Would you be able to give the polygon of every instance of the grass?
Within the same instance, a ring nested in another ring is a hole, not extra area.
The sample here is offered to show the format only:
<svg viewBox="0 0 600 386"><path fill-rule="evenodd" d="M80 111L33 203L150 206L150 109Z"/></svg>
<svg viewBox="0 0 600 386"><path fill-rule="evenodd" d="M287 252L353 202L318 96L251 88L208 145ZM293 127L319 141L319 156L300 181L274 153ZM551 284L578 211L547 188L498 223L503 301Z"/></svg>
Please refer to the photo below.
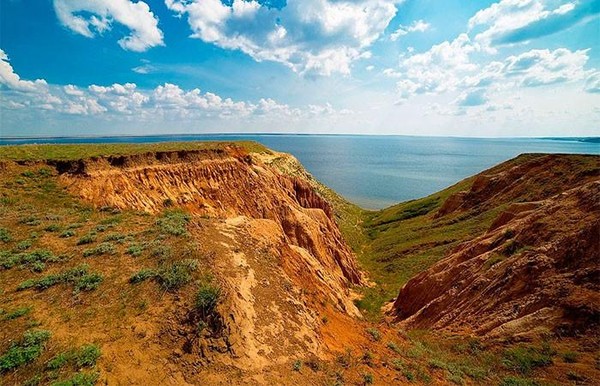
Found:
<svg viewBox="0 0 600 386"><path fill-rule="evenodd" d="M102 281L103 279L101 275L96 273L88 273L89 267L85 264L84 264L59 273L48 275L38 279L30 279L20 283L16 290L20 291L32 288L42 291L53 286L60 284L73 284L75 293L82 291L88 291L96 289Z"/></svg>
<svg viewBox="0 0 600 386"><path fill-rule="evenodd" d="M152 279L159 283L162 289L166 291L173 292L179 289L193 280L193 273L198 269L198 261L193 259L185 259L180 261L168 264L165 264L156 269L144 268L134 274L128 279L131 284L137 284L147 280Z"/></svg>
<svg viewBox="0 0 600 386"><path fill-rule="evenodd" d="M118 252L117 251L115 247L112 243L108 242L103 242L101 243L95 247L87 249L83 251L83 256L86 257L106 255L108 255L106 254L112 255Z"/></svg>
<svg viewBox="0 0 600 386"><path fill-rule="evenodd" d="M0 241L7 243L11 241L12 239L12 237L9 231L5 228L0 228Z"/></svg>
<svg viewBox="0 0 600 386"><path fill-rule="evenodd" d="M503 362L504 366L523 375L527 375L536 368L548 366L553 363L553 358L554 353L548 345L542 345L541 348L529 346L519 346L510 348L505 351L503 357Z"/></svg>
<svg viewBox="0 0 600 386"><path fill-rule="evenodd" d="M28 314L31 310L31 307L22 307L10 312L7 312L3 317L4 320L13 320Z"/></svg>
<svg viewBox="0 0 600 386"><path fill-rule="evenodd" d="M30 330L25 332L21 340L11 346L6 353L0 356L0 373L4 373L10 371L28 363L31 362L41 355L47 341L50 339L51 333L45 330Z"/></svg>
<svg viewBox="0 0 600 386"><path fill-rule="evenodd" d="M209 315L213 313L220 299L221 295L221 290L219 286L209 283L203 283L198 289L195 296L195 301L194 303L196 310L200 312L202 318L205 319Z"/></svg>
<svg viewBox="0 0 600 386"><path fill-rule="evenodd" d="M44 249L41 249L30 252L24 252L16 253L8 251L0 251L0 267L6 269L10 269L18 265L30 269L35 272L40 272L45 268L45 264L49 262L53 263L62 261L66 258L63 256L57 256L51 251Z"/></svg>
<svg viewBox="0 0 600 386"><path fill-rule="evenodd" d="M85 372L81 371L66 380L54 382L50 385L55 386L92 386L96 384L100 375L96 372Z"/></svg>
<svg viewBox="0 0 600 386"><path fill-rule="evenodd" d="M188 235L187 229L187 225L190 220L191 216L181 210L177 209L175 210L168 210L164 212L160 215L156 221L156 224L161 233L176 236L184 236Z"/></svg>
<svg viewBox="0 0 600 386"><path fill-rule="evenodd" d="M213 150L222 149L227 146L234 144L243 148L249 152L270 152L267 148L257 142L249 141L221 142L207 141L196 141L192 142L175 142L135 144L88 144L82 145L72 144L54 145L38 144L13 146L4 146L0 147L0 159L17 160L76 160L85 158L107 156L131 155L152 152L185 151L204 150Z"/></svg>

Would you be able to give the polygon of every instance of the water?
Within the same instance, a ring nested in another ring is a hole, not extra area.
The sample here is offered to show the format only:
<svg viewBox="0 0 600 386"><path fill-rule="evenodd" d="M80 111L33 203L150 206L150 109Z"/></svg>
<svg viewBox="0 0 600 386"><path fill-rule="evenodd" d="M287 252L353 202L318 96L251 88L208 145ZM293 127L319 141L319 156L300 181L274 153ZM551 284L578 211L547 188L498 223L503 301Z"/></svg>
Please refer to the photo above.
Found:
<svg viewBox="0 0 600 386"><path fill-rule="evenodd" d="M600 143L561 139L491 139L469 138L386 136L288 135L167 135L161 136L129 137L71 138L19 139L0 139L0 144L43 143L59 143L148 142L207 140L255 140L274 150L291 153L318 179L351 201L365 208L378 209L399 202L426 196L501 162L523 153L575 153L600 154Z"/></svg>

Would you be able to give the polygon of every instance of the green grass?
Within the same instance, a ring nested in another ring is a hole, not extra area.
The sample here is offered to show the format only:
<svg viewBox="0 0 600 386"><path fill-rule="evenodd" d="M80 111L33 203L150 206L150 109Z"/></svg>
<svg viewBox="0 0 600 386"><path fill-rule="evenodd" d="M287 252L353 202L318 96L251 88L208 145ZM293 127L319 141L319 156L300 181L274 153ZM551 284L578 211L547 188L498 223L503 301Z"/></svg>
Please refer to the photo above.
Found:
<svg viewBox="0 0 600 386"><path fill-rule="evenodd" d="M12 239L12 237L10 233L6 228L1 228L0 226L0 241L7 243L11 241Z"/></svg>
<svg viewBox="0 0 600 386"><path fill-rule="evenodd" d="M25 332L22 339L10 347L7 352L0 356L0 373L4 373L10 371L33 361L41 355L46 343L50 338L51 334L49 331L41 330L30 330Z"/></svg>
<svg viewBox="0 0 600 386"><path fill-rule="evenodd" d="M196 310L200 312L202 318L205 319L209 315L213 313L220 299L221 295L221 289L219 286L209 283L203 283L198 289L195 296L195 306Z"/></svg>
<svg viewBox="0 0 600 386"><path fill-rule="evenodd" d="M524 375L528 375L535 368L548 366L553 363L553 358L554 353L548 345L543 345L541 348L529 346L519 346L510 348L504 351L503 362L504 366L511 370L515 371Z"/></svg>
<svg viewBox="0 0 600 386"><path fill-rule="evenodd" d="M53 382L51 385L54 386L92 386L96 384L100 375L96 372L80 372L69 378L62 381Z"/></svg>
<svg viewBox="0 0 600 386"><path fill-rule="evenodd" d="M188 235L187 229L187 225L191 219L190 215L181 210L177 209L175 210L167 210L160 215L156 220L156 224L160 232L166 234L176 236L184 236Z"/></svg>
<svg viewBox="0 0 600 386"><path fill-rule="evenodd" d="M115 247L112 243L108 242L103 242L92 248L87 249L83 251L83 256L86 257L106 255L113 255L117 253L117 251Z"/></svg>
<svg viewBox="0 0 600 386"><path fill-rule="evenodd" d="M21 266L24 268L28 268L35 272L40 272L45 268L45 264L50 262L53 263L62 261L66 258L63 256L57 256L51 251L44 249L40 249L29 252L24 252L16 253L8 251L0 251L0 268L9 269L17 266Z"/></svg>
<svg viewBox="0 0 600 386"><path fill-rule="evenodd" d="M4 320L13 320L28 314L31 310L31 307L22 307L10 312L7 312L3 317Z"/></svg>
<svg viewBox="0 0 600 386"><path fill-rule="evenodd" d="M197 270L198 264L198 260L183 260L181 261L170 264L158 269L155 278L164 290L172 292L177 290L192 281L192 273Z"/></svg>
<svg viewBox="0 0 600 386"><path fill-rule="evenodd" d="M257 142L247 141L240 141L230 142L197 141L193 142L173 142L149 144L90 144L80 145L72 144L54 145L40 145L34 144L30 145L8 146L4 146L0 147L0 159L17 160L75 160L93 157L126 155L141 154L151 152L187 151L200 150L211 150L222 149L227 146L233 144L241 147L250 152L270 152L267 148Z"/></svg>
<svg viewBox="0 0 600 386"><path fill-rule="evenodd" d="M20 283L16 290L20 291L32 288L42 291L53 286L60 284L73 284L75 293L82 291L88 291L96 289L102 281L103 279L100 274L88 272L89 267L85 264L84 264L59 273L48 275L38 279L30 279Z"/></svg>

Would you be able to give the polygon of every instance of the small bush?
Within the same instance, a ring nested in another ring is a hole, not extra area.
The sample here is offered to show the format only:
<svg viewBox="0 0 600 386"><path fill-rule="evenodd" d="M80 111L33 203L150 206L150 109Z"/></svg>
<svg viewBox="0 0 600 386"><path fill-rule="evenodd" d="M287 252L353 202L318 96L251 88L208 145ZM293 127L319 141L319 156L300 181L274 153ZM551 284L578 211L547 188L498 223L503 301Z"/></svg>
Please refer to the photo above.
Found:
<svg viewBox="0 0 600 386"><path fill-rule="evenodd" d="M379 331L377 329L373 328L368 328L366 331L374 341L378 341L381 339L381 335Z"/></svg>
<svg viewBox="0 0 600 386"><path fill-rule="evenodd" d="M29 249L32 245L32 241L30 240L23 240L16 245L16 248L20 250L24 250Z"/></svg>
<svg viewBox="0 0 600 386"><path fill-rule="evenodd" d="M160 245L154 248L153 248L151 252L151 256L160 259L166 259L170 257L172 253L171 248L167 246L163 245Z"/></svg>
<svg viewBox="0 0 600 386"><path fill-rule="evenodd" d="M4 320L12 320L18 318L27 314L31 311L31 307L22 307L8 313L4 316Z"/></svg>
<svg viewBox="0 0 600 386"><path fill-rule="evenodd" d="M123 234L114 232L112 233L108 233L103 239L104 243L105 242L113 241L119 243L117 244L121 244L125 242L127 238L127 236Z"/></svg>
<svg viewBox="0 0 600 386"><path fill-rule="evenodd" d="M77 234L72 230L68 229L60 233L59 237L62 238L69 238L74 236Z"/></svg>
<svg viewBox="0 0 600 386"><path fill-rule="evenodd" d="M36 226L40 224L41 222L37 217L33 216L29 216L20 219L19 222L21 224L32 226Z"/></svg>
<svg viewBox="0 0 600 386"><path fill-rule="evenodd" d="M131 276L129 280L130 283L135 284L142 282L149 279L155 278L157 274L156 273L153 269L142 269Z"/></svg>
<svg viewBox="0 0 600 386"><path fill-rule="evenodd" d="M46 343L52 334L48 331L42 330L30 330L25 332L22 339L18 342L13 344L6 353L0 356L0 373L4 373L31 362L40 356Z"/></svg>
<svg viewBox="0 0 600 386"><path fill-rule="evenodd" d="M0 228L0 241L4 242L5 243L10 242L12 239L12 237L10 233L7 229L3 228Z"/></svg>
<svg viewBox="0 0 600 386"><path fill-rule="evenodd" d="M578 353L574 352L566 352L562 354L563 361L566 363L576 363L578 359Z"/></svg>
<svg viewBox="0 0 600 386"><path fill-rule="evenodd" d="M529 374L534 368L547 366L552 364L552 353L544 348L538 349L531 347L521 347L523 346L509 349L505 351L503 363L508 368L521 373L522 374Z"/></svg>
<svg viewBox="0 0 600 386"><path fill-rule="evenodd" d="M192 272L196 270L198 264L197 260L183 260L159 269L157 273L156 278L161 286L167 291L174 291L189 283L192 279Z"/></svg>
<svg viewBox="0 0 600 386"><path fill-rule="evenodd" d="M83 236L77 241L77 245L82 245L89 244L95 242L96 238L96 234L95 232L91 232Z"/></svg>
<svg viewBox="0 0 600 386"><path fill-rule="evenodd" d="M116 253L116 249L114 245L112 243L108 242L103 242L96 246L97 247L87 249L83 251L83 257L98 256L108 254L114 254Z"/></svg>
<svg viewBox="0 0 600 386"><path fill-rule="evenodd" d="M302 361L300 360L295 360L292 367L293 370L299 372L301 370L302 366Z"/></svg>
<svg viewBox="0 0 600 386"><path fill-rule="evenodd" d="M57 370L67 365L72 358L73 354L72 352L64 352L59 354L54 357L47 363L46 367L51 370Z"/></svg>
<svg viewBox="0 0 600 386"><path fill-rule="evenodd" d="M36 250L31 252L13 253L5 251L0 253L0 268L9 269L17 265L21 265L24 267L28 267L35 272L39 272L43 270L46 262L58 262L64 259L63 257L54 255L52 252L44 249Z"/></svg>
<svg viewBox="0 0 600 386"><path fill-rule="evenodd" d="M364 375L363 373L363 384L365 385L369 385L373 384L374 380L374 378L373 374L369 373L365 373Z"/></svg>
<svg viewBox="0 0 600 386"><path fill-rule="evenodd" d="M505 378L501 381L500 386L541 386L539 385L541 384L534 380L523 378L510 376Z"/></svg>
<svg viewBox="0 0 600 386"><path fill-rule="evenodd" d="M76 364L79 367L90 367L95 366L97 360L101 355L101 351L99 347L93 344L89 344L81 347L78 351L75 356Z"/></svg>
<svg viewBox="0 0 600 386"><path fill-rule="evenodd" d="M221 294L221 290L218 286L210 284L203 284L198 290L196 294L195 301L195 305L196 309L200 312L203 318L213 313L220 299Z"/></svg>
<svg viewBox="0 0 600 386"><path fill-rule="evenodd" d="M52 386L94 386L97 382L100 375L96 372L80 372L75 375L69 379L52 383Z"/></svg>
<svg viewBox="0 0 600 386"><path fill-rule="evenodd" d="M18 291L34 288L40 291L51 287L58 284L65 284L69 283L73 284L76 292L96 289L102 280L102 276L98 274L88 274L88 267L86 264L70 269L61 273L49 275L38 279L30 279L23 282L17 287Z"/></svg>
<svg viewBox="0 0 600 386"><path fill-rule="evenodd" d="M56 224L52 224L45 227L44 230L48 232L56 232L60 230L62 228L58 225Z"/></svg>
<svg viewBox="0 0 600 386"><path fill-rule="evenodd" d="M390 342L387 343L387 346L388 348L396 353L400 353L401 350L400 349L395 343L390 341Z"/></svg>
<svg viewBox="0 0 600 386"><path fill-rule="evenodd" d="M180 210L167 210L156 220L156 224L158 227L161 233L164 233L176 236L182 236L187 235L187 225L190 220L190 215Z"/></svg>
<svg viewBox="0 0 600 386"><path fill-rule="evenodd" d="M130 244L126 251L126 254L128 254L134 257L137 257L141 255L144 249L142 245L138 243L132 243L134 244Z"/></svg>

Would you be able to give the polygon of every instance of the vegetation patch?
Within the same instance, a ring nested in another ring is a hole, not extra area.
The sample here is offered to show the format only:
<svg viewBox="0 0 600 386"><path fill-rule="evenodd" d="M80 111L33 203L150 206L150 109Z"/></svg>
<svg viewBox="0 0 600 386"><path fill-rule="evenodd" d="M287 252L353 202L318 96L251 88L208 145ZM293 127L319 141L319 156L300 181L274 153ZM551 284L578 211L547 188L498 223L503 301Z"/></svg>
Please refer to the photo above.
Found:
<svg viewBox="0 0 600 386"><path fill-rule="evenodd" d="M24 252L16 253L8 251L0 251L0 268L9 269L15 266L19 265L25 268L28 268L35 272L40 272L45 269L45 264L49 262L58 262L64 260L65 256L57 256L51 251L44 249L41 249L30 252Z"/></svg>
<svg viewBox="0 0 600 386"><path fill-rule="evenodd" d="M195 300L195 307L200 313L203 319L207 318L210 314L214 313L221 296L221 290L219 286L209 283L203 283L198 289L196 293Z"/></svg>
<svg viewBox="0 0 600 386"><path fill-rule="evenodd" d="M12 237L9 231L5 228L0 228L0 241L7 243L11 241L12 239Z"/></svg>
<svg viewBox="0 0 600 386"><path fill-rule="evenodd" d="M109 254L111 255L116 253L117 251L115 247L112 243L108 242L103 242L101 243L95 247L87 249L83 251L83 257L97 256Z"/></svg>
<svg viewBox="0 0 600 386"><path fill-rule="evenodd" d="M505 350L503 357L503 363L507 368L525 375L529 374L535 368L548 366L553 363L552 357L554 353L548 345L545 345L540 348L523 346L515 347Z"/></svg>
<svg viewBox="0 0 600 386"><path fill-rule="evenodd" d="M188 235L187 229L187 225L191 218L190 215L180 210L168 210L163 212L160 217L156 220L156 224L158 228L161 233L176 236L183 236Z"/></svg>
<svg viewBox="0 0 600 386"><path fill-rule="evenodd" d="M79 266L57 274L50 275L37 279L30 279L23 282L17 287L17 290L24 290L34 288L41 291L59 284L73 284L75 293L82 291L89 291L97 288L103 279L101 275L96 273L88 273L89 267L85 264Z"/></svg>
<svg viewBox="0 0 600 386"><path fill-rule="evenodd" d="M3 317L4 320L13 320L28 314L31 310L31 307L22 307L10 312L7 312Z"/></svg>
<svg viewBox="0 0 600 386"><path fill-rule="evenodd" d="M31 362L41 355L47 341L50 339L51 333L45 330L30 330L25 332L22 339L11 346L6 353L0 356L0 373L5 373L30 362Z"/></svg>

